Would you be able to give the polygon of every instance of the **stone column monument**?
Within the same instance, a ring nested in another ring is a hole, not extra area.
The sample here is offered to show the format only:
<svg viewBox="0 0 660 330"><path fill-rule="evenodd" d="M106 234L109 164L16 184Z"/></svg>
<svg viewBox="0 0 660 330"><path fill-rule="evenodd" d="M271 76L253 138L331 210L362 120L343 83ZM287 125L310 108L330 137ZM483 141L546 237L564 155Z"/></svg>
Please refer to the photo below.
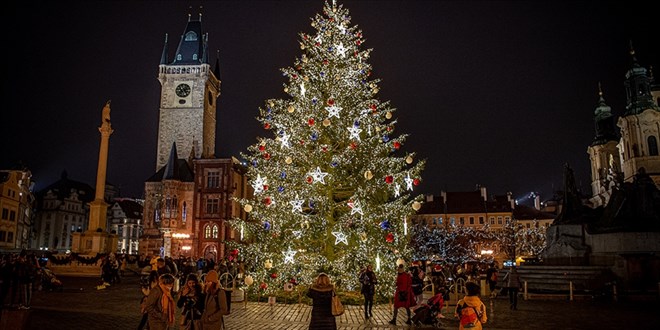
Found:
<svg viewBox="0 0 660 330"><path fill-rule="evenodd" d="M102 111L102 122L100 127L98 128L101 135L101 140L99 152L99 158L97 170L97 177L95 194L95 198L90 204L90 213L87 232L81 233L74 233L72 245L73 252L84 254L108 253L116 251L117 239L117 235L107 233L107 213L108 205L104 199L107 166L109 138L113 131L110 118L110 101L108 101Z"/></svg>

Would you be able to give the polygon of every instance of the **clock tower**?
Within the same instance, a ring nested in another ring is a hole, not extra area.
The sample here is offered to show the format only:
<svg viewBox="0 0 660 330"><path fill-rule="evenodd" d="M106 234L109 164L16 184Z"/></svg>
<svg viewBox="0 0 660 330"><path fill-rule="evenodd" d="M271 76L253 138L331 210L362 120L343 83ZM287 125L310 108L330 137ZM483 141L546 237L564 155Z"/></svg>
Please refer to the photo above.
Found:
<svg viewBox="0 0 660 330"><path fill-rule="evenodd" d="M208 34L202 34L201 19L201 13L198 20L191 20L190 15L185 29L182 34L173 60L168 60L168 39L167 34L159 68L158 79L161 85L156 172L168 163L172 146L175 142L179 153L176 158L187 158L192 154L197 158L213 158L215 153L216 101L220 94L220 84L217 58L214 71L208 63Z"/></svg>

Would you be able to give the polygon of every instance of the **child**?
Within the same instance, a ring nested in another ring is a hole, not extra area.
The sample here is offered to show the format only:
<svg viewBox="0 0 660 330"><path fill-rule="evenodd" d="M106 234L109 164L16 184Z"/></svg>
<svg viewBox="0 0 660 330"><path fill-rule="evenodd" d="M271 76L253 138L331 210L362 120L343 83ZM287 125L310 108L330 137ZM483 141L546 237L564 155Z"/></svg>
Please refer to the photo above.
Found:
<svg viewBox="0 0 660 330"><path fill-rule="evenodd" d="M459 330L469 329L472 330L482 330L482 324L487 322L486 308L482 301L479 299L480 286L473 282L467 282L465 286L466 288L467 294L463 299L459 300L456 306L455 316L460 319Z"/></svg>

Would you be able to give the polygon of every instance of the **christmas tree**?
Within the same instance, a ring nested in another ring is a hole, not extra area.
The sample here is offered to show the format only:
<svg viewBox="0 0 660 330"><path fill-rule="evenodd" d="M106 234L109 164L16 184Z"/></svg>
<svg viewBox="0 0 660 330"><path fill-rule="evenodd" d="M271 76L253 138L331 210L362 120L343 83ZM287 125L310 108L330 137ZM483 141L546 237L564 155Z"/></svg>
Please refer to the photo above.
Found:
<svg viewBox="0 0 660 330"><path fill-rule="evenodd" d="M401 259L410 261L406 218L420 207L419 196L413 196L414 187L419 184L424 161L415 161L415 154L401 149L407 135L395 135L394 108L376 98L379 80L371 78L371 66L367 63L371 49L361 49L365 40L357 26L351 26L348 9L326 2L322 13L311 19L315 34L300 33L301 56L295 59L293 67L281 69L286 81L283 88L288 98L267 100L257 116L268 136L262 137L242 155L247 160L249 184L254 188L254 198L238 200L248 215L247 222L235 218L232 224L249 244L234 244L248 265L250 275L264 294L282 290L287 282L311 284L320 272L325 272L342 291L358 289L358 271L367 264L372 264L381 280L377 289L382 296L393 292L397 263Z"/></svg>

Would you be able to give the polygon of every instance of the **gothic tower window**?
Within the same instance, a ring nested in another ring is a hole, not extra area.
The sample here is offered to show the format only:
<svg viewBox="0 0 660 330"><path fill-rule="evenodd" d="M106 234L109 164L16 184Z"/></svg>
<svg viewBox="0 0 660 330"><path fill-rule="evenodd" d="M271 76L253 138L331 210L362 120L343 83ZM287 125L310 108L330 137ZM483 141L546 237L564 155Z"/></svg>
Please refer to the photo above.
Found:
<svg viewBox="0 0 660 330"><path fill-rule="evenodd" d="M191 31L189 31L185 36L185 41L197 41L197 34L195 32Z"/></svg>
<svg viewBox="0 0 660 330"><path fill-rule="evenodd" d="M219 230L217 225L213 225L212 232L212 236L215 240L216 239L218 238Z"/></svg>
<svg viewBox="0 0 660 330"><path fill-rule="evenodd" d="M658 147L657 140L655 136L649 136L647 140L648 143L649 153L650 156L657 156L658 154Z"/></svg>
<svg viewBox="0 0 660 330"><path fill-rule="evenodd" d="M209 238L211 237L211 227L208 225L206 225L204 229L204 238L208 239Z"/></svg>

